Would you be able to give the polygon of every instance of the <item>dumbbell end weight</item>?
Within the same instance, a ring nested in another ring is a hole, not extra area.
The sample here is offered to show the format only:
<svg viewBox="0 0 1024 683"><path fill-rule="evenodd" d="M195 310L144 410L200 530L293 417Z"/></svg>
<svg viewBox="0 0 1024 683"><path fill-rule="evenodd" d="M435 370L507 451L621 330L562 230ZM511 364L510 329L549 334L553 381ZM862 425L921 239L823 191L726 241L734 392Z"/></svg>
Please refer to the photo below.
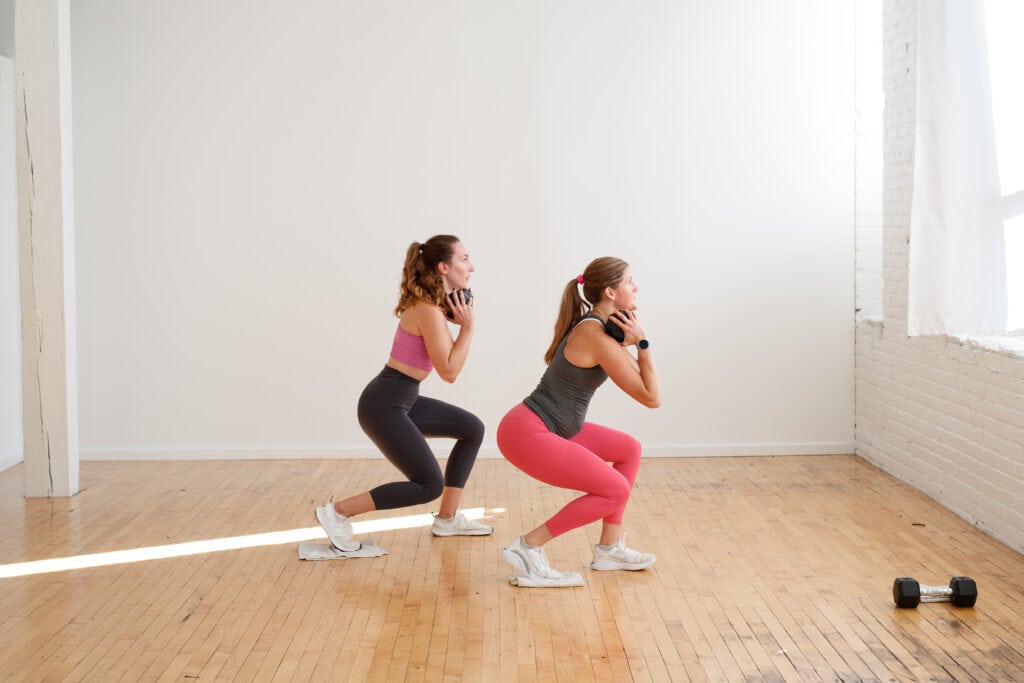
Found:
<svg viewBox="0 0 1024 683"><path fill-rule="evenodd" d="M893 586L893 598L897 607L904 608L914 608L920 603L921 597L920 584L914 579L907 577L895 578Z"/></svg>
<svg viewBox="0 0 1024 683"><path fill-rule="evenodd" d="M951 593L950 600L953 605L961 607L972 607L975 605L978 595L976 583L972 578L962 577L952 577L949 586Z"/></svg>

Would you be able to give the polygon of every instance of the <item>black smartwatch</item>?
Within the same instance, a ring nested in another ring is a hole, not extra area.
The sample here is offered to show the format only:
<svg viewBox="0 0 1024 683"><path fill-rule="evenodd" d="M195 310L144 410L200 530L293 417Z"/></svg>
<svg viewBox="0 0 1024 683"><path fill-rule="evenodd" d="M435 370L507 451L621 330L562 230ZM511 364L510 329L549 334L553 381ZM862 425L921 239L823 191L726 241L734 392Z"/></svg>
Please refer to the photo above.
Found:
<svg viewBox="0 0 1024 683"><path fill-rule="evenodd" d="M651 345L647 339L642 339L637 342L637 348L641 350L647 349Z"/></svg>

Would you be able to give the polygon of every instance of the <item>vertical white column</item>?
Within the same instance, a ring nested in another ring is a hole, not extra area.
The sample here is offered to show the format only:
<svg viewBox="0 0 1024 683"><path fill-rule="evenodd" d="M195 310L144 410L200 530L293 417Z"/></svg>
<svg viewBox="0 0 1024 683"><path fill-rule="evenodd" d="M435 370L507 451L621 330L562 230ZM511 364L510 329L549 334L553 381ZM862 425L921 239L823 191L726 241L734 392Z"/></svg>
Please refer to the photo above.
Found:
<svg viewBox="0 0 1024 683"><path fill-rule="evenodd" d="M70 32L69 0L40 0L15 3L15 64L19 251L22 322L22 388L24 427L25 492L28 497L71 496L79 491L78 417L77 412L77 363L75 333L75 289L71 133Z"/></svg>

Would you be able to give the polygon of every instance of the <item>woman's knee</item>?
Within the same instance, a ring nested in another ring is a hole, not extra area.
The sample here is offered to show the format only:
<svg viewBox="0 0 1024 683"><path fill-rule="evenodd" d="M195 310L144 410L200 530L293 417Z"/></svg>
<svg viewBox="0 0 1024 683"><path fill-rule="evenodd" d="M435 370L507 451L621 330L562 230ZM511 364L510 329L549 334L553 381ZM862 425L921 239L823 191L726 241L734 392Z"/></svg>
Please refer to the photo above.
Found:
<svg viewBox="0 0 1024 683"><path fill-rule="evenodd" d="M442 476L431 477L422 481L415 482L420 485L423 492L424 500L420 502L429 502L437 499L442 495L444 487L444 481Z"/></svg>
<svg viewBox="0 0 1024 683"><path fill-rule="evenodd" d="M627 443L627 450L628 456L631 461L639 461L642 453L642 445L640 441L634 437L630 437Z"/></svg>
<svg viewBox="0 0 1024 683"><path fill-rule="evenodd" d="M631 493L632 487L629 481L624 477L621 476L616 478L609 488L606 495L614 504L615 508L625 504L628 500Z"/></svg>
<svg viewBox="0 0 1024 683"><path fill-rule="evenodd" d="M465 424L465 434L464 438L468 441L478 443L482 443L485 432L485 426L482 420L474 414L468 414Z"/></svg>

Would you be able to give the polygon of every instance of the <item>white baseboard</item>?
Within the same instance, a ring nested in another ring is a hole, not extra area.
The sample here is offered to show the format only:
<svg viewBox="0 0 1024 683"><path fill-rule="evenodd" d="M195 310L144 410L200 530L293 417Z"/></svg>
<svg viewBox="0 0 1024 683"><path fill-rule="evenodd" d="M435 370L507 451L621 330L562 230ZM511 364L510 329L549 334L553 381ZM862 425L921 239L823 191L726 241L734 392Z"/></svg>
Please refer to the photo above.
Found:
<svg viewBox="0 0 1024 683"><path fill-rule="evenodd" d="M712 457L810 455L847 455L854 454L855 442L851 440L842 442L784 443L724 444L700 444L644 446L643 457Z"/></svg>
<svg viewBox="0 0 1024 683"><path fill-rule="evenodd" d="M19 450L0 456L0 471L3 471L7 469L23 462L23 453Z"/></svg>
<svg viewBox="0 0 1024 683"><path fill-rule="evenodd" d="M371 447L325 448L253 448L81 448L79 452L81 461L212 460L314 459L356 459L381 458L380 453ZM854 441L844 442L800 443L672 445L644 446L643 457L717 457L740 456L821 455L854 454ZM479 459L496 459L502 457L496 446L485 446L480 450ZM449 453L450 446L439 446L433 449L437 456L443 458Z"/></svg>
<svg viewBox="0 0 1024 683"><path fill-rule="evenodd" d="M231 448L80 448L79 452L80 460L86 461L209 460L236 460L361 459L383 457L373 448L306 448L302 447L290 448L233 447Z"/></svg>

